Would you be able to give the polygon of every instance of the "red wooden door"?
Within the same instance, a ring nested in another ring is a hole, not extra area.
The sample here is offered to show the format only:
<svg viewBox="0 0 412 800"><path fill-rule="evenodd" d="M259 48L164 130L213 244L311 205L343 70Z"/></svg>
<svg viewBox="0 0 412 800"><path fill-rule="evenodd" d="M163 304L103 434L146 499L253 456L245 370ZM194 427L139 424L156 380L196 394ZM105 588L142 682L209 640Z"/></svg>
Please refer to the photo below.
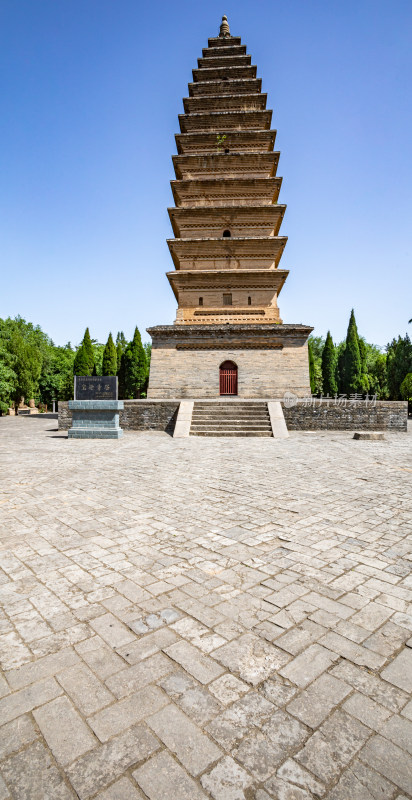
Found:
<svg viewBox="0 0 412 800"><path fill-rule="evenodd" d="M230 361L225 361L220 367L220 395L237 395L237 376L238 372L236 364Z"/></svg>

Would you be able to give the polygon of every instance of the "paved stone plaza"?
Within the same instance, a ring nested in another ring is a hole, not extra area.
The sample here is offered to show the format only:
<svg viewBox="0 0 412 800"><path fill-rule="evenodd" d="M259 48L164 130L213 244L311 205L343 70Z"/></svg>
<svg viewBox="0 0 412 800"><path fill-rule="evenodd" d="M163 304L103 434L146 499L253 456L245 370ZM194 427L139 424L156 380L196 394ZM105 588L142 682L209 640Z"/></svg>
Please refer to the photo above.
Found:
<svg viewBox="0 0 412 800"><path fill-rule="evenodd" d="M33 800L142 800L270 800L399 800L412 797L412 582L410 570L412 456L410 435L387 433L385 442L356 442L350 433L292 433L289 439L172 439L167 434L126 432L123 441L69 441L52 418L0 418L1 519L0 582L0 657L4 675L0 679L0 799Z"/></svg>

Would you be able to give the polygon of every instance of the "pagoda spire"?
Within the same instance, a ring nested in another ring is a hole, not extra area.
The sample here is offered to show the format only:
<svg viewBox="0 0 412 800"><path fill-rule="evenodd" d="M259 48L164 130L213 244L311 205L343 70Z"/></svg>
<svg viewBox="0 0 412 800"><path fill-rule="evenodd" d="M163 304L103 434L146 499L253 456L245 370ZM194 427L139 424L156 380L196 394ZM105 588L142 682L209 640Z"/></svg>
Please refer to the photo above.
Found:
<svg viewBox="0 0 412 800"><path fill-rule="evenodd" d="M230 36L230 30L226 14L222 16L222 22L220 26L220 30L219 37L225 38Z"/></svg>

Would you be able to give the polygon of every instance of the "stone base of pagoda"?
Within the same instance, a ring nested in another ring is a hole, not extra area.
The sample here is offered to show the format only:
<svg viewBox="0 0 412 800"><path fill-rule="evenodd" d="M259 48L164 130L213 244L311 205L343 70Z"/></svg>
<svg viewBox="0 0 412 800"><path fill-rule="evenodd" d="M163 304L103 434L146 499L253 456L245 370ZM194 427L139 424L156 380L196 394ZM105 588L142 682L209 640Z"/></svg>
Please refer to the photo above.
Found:
<svg viewBox="0 0 412 800"><path fill-rule="evenodd" d="M298 397L304 397L310 394L307 340L312 328L304 325L262 324L226 324L217 325L176 325L149 327L148 332L153 339L148 394L148 399L189 398L215 398L220 396L220 367L224 361L232 361L237 366L237 396L241 398L282 398L286 392L292 392Z"/></svg>

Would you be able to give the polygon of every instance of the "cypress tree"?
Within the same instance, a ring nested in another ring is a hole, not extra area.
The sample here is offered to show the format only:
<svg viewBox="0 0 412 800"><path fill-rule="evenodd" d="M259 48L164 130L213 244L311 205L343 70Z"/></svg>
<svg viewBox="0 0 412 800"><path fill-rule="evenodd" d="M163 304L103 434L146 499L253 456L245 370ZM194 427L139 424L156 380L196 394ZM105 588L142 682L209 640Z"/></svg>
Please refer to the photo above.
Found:
<svg viewBox="0 0 412 800"><path fill-rule="evenodd" d="M117 343L116 348L116 353L117 367L116 374L120 371L121 360L123 353L122 347L120 343Z"/></svg>
<svg viewBox="0 0 412 800"><path fill-rule="evenodd" d="M83 339L83 340L75 356L73 367L73 374L83 376L89 376L95 374L95 363L92 343L90 337L89 329L87 327Z"/></svg>
<svg viewBox="0 0 412 800"><path fill-rule="evenodd" d="M313 394L316 392L315 369L315 364L312 346L310 341L308 341L308 347L309 369L309 373L311 393Z"/></svg>
<svg viewBox="0 0 412 800"><path fill-rule="evenodd" d="M411 403L412 399L412 371L406 375L400 387L400 394L403 399Z"/></svg>
<svg viewBox="0 0 412 800"><path fill-rule="evenodd" d="M117 373L119 373L121 366L121 360L122 356L125 351L127 345L127 341L122 330L117 333L116 340L117 362Z"/></svg>
<svg viewBox="0 0 412 800"><path fill-rule="evenodd" d="M86 374L90 375L93 374L93 370L95 366L95 361L93 348L88 327L87 327L84 334L83 343L90 371Z"/></svg>
<svg viewBox="0 0 412 800"><path fill-rule="evenodd" d="M116 375L117 371L117 355L116 348L114 344L111 332L110 333L104 350L103 357L103 363L102 372L103 376L112 376Z"/></svg>
<svg viewBox="0 0 412 800"><path fill-rule="evenodd" d="M336 377L337 359L335 347L329 330L328 332L322 354L322 367L323 393L326 395L333 396L337 393L338 389Z"/></svg>
<svg viewBox="0 0 412 800"><path fill-rule="evenodd" d="M394 339L387 347L387 371L390 399L397 400L400 398L400 387L407 374L412 371L412 343L407 333L404 337L398 336L398 340Z"/></svg>
<svg viewBox="0 0 412 800"><path fill-rule="evenodd" d="M118 381L118 391L119 399L127 399L125 393L125 382L126 364L125 353L120 354L120 363L118 360L118 367L117 371Z"/></svg>
<svg viewBox="0 0 412 800"><path fill-rule="evenodd" d="M146 356L138 328L136 327L132 341L127 346L124 354L122 358L121 373L124 364L124 397L127 399L132 399L140 396L141 391L145 388L147 376L147 367Z"/></svg>
<svg viewBox="0 0 412 800"><path fill-rule="evenodd" d="M362 383L361 379L362 373L362 368L361 357L359 347L359 341L355 317L353 308L352 308L347 333L343 369L343 390L347 395L358 392L362 387Z"/></svg>
<svg viewBox="0 0 412 800"><path fill-rule="evenodd" d="M337 377L338 389L339 393L344 394L344 364L345 356L346 342L344 341L337 345L336 349L337 357Z"/></svg>
<svg viewBox="0 0 412 800"><path fill-rule="evenodd" d="M367 350L364 338L358 337L358 343L361 362L361 371L362 375L366 375L368 370L367 369Z"/></svg>
<svg viewBox="0 0 412 800"><path fill-rule="evenodd" d="M83 343L82 343L77 351L74 361L73 366L73 374L81 376L87 376L91 374L89 367L88 359L85 350Z"/></svg>

